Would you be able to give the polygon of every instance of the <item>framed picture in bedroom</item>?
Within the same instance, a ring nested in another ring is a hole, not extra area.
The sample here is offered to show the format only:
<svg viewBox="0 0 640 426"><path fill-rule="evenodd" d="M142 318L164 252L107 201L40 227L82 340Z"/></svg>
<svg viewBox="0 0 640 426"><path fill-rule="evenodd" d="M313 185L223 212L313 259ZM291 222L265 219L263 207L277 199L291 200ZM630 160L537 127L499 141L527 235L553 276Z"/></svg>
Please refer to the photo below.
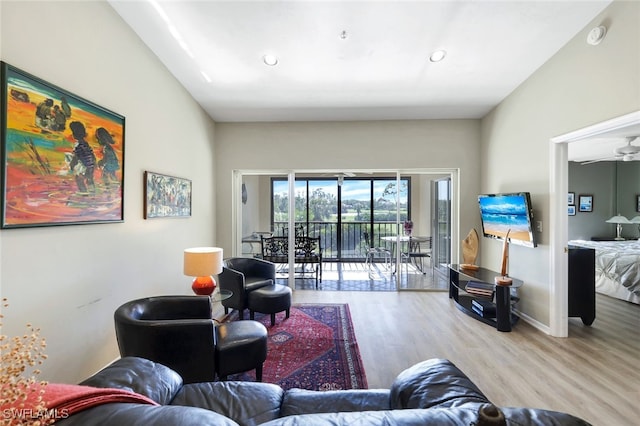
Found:
<svg viewBox="0 0 640 426"><path fill-rule="evenodd" d="M575 216L576 214L576 206L574 205L569 205L568 208L568 215L571 216Z"/></svg>
<svg viewBox="0 0 640 426"><path fill-rule="evenodd" d="M574 192L570 192L568 193L567 204L570 205L574 205L575 203L575 194Z"/></svg>
<svg viewBox="0 0 640 426"><path fill-rule="evenodd" d="M0 136L2 147L1 165L2 169L2 228L9 228L123 222L124 152L125 118L120 115L6 63L0 64L1 97Z"/></svg>
<svg viewBox="0 0 640 426"><path fill-rule="evenodd" d="M593 210L593 195L581 195L583 194L579 195L579 202L578 206L580 212L592 212Z"/></svg>
<svg viewBox="0 0 640 426"><path fill-rule="evenodd" d="M144 174L144 219L163 218L170 218L191 217L192 184L191 180L145 171Z"/></svg>
<svg viewBox="0 0 640 426"><path fill-rule="evenodd" d="M636 196L636 211L639 212L640 212L640 194Z"/></svg>

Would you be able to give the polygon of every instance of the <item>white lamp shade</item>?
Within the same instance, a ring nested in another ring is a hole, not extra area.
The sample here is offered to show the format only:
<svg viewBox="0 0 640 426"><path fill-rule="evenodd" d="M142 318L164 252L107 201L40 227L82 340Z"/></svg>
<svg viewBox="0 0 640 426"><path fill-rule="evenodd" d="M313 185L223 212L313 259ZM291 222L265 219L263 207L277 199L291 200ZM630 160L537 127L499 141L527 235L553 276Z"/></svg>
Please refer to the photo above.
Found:
<svg viewBox="0 0 640 426"><path fill-rule="evenodd" d="M631 223L635 223L640 224L640 216L636 216L630 220Z"/></svg>
<svg viewBox="0 0 640 426"><path fill-rule="evenodd" d="M618 215L616 215L605 221L608 223L625 224L626 224L633 223L624 216Z"/></svg>
<svg viewBox="0 0 640 426"><path fill-rule="evenodd" d="M184 250L184 275L195 277L202 277L220 274L223 269L223 252L222 248L214 247L196 247L194 248L189 248Z"/></svg>

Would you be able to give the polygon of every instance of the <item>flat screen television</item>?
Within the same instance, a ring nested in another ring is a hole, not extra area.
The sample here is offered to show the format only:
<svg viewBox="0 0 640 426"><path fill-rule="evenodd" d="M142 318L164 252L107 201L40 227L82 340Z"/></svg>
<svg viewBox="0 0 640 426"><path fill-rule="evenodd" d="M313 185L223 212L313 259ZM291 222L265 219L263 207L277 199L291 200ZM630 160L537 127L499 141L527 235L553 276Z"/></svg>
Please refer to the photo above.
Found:
<svg viewBox="0 0 640 426"><path fill-rule="evenodd" d="M522 245L529 247L536 247L537 243L533 229L533 213L531 205L530 196L529 192L521 192L517 193L493 194L484 194L478 196L483 234L486 237L504 240L509 230L509 243Z"/></svg>

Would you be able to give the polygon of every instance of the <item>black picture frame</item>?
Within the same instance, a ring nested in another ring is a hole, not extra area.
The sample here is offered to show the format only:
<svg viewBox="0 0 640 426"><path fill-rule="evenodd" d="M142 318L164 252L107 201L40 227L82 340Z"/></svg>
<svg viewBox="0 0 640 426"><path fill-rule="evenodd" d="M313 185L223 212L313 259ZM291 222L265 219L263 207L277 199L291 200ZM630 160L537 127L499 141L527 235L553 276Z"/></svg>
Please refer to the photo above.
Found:
<svg viewBox="0 0 640 426"><path fill-rule="evenodd" d="M579 197L578 207L580 212L592 212L593 210L593 195L581 194Z"/></svg>
<svg viewBox="0 0 640 426"><path fill-rule="evenodd" d="M636 196L636 212L640 212L640 194L639 194L637 195Z"/></svg>
<svg viewBox="0 0 640 426"><path fill-rule="evenodd" d="M153 172L144 171L144 219L167 218L183 218L191 216L192 200L192 181L188 179L171 176Z"/></svg>
<svg viewBox="0 0 640 426"><path fill-rule="evenodd" d="M575 205L575 193L573 192L568 192L567 204L570 205Z"/></svg>
<svg viewBox="0 0 640 426"><path fill-rule="evenodd" d="M574 205L568 205L568 215L571 216L575 216L576 214L576 206Z"/></svg>
<svg viewBox="0 0 640 426"><path fill-rule="evenodd" d="M125 118L120 115L4 62L0 62L0 80L2 85L0 133L2 152L1 158L2 178L2 229L10 228L124 222L124 176Z"/></svg>

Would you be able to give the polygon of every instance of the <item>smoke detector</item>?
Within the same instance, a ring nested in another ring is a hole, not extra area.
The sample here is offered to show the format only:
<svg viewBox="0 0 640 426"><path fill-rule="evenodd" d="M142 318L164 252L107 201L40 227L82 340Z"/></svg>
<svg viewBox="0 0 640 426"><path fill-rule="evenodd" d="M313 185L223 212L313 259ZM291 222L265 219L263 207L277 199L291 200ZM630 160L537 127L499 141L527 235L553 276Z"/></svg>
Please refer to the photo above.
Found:
<svg viewBox="0 0 640 426"><path fill-rule="evenodd" d="M604 38L606 34L606 27L604 26L599 26L594 28L588 33L587 38L587 43L590 45L598 45Z"/></svg>

